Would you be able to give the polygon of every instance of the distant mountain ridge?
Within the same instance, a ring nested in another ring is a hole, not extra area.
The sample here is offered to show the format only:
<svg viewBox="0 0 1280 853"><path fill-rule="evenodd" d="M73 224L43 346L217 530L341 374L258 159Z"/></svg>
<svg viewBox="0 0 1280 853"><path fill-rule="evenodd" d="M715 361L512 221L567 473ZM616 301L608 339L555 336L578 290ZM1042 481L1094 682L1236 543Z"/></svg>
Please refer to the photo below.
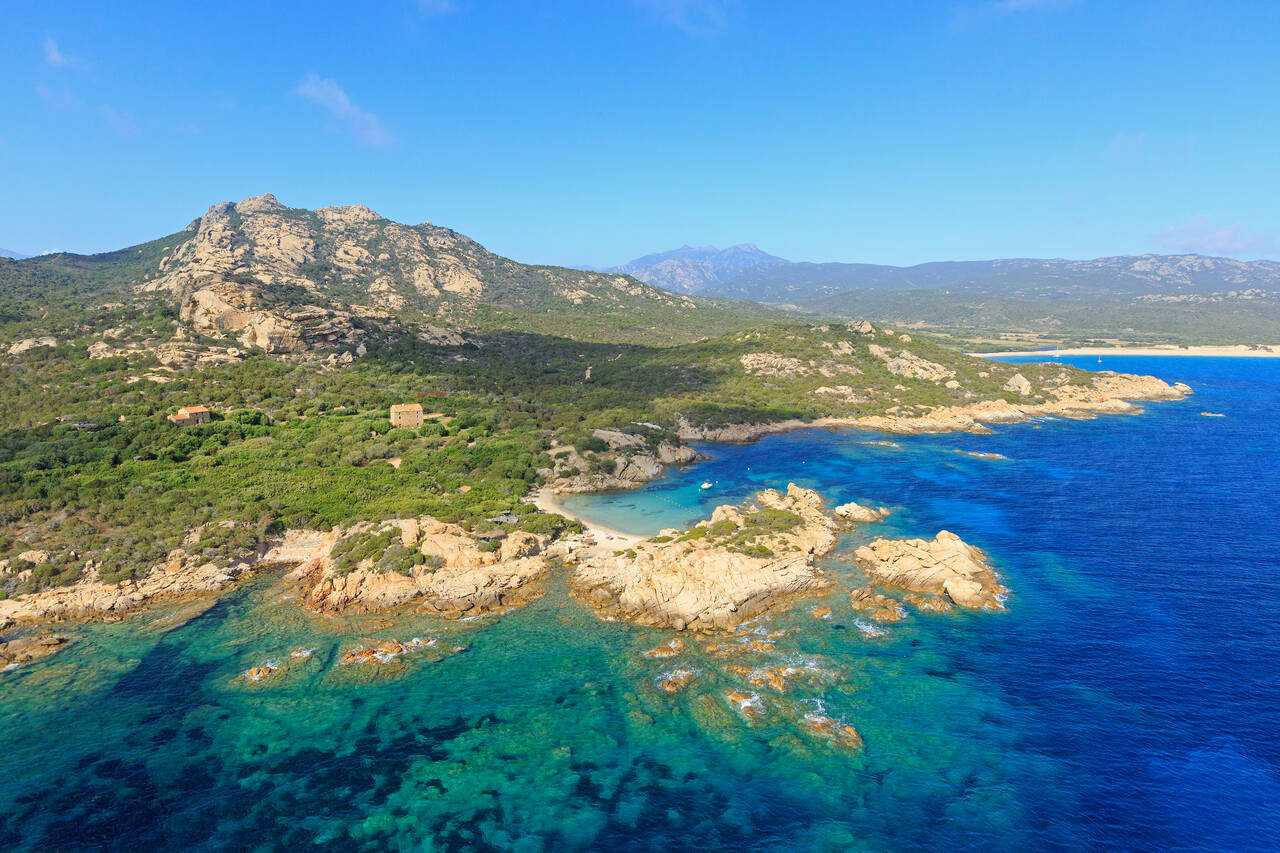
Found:
<svg viewBox="0 0 1280 853"><path fill-rule="evenodd" d="M898 291L937 290L1020 299L1130 299L1140 297L1220 294L1243 290L1280 291L1280 262L1267 260L1249 261L1193 254L1175 255L1144 254L1080 260L1023 258L932 262L906 267L873 264L790 262L771 255L750 244L726 250L688 247L647 256L609 270L624 272L651 284L673 290L810 309L828 310L841 294L862 291Z"/></svg>
<svg viewBox="0 0 1280 853"><path fill-rule="evenodd" d="M29 257L28 255L9 249L0 248L0 257L5 257L17 260Z"/></svg>
<svg viewBox="0 0 1280 853"><path fill-rule="evenodd" d="M686 294L704 292L759 265L769 263L790 263L782 259L762 251L754 244L744 243L721 250L714 246L694 247L686 245L674 250L648 255L618 266L607 268L605 272L627 274L658 287Z"/></svg>

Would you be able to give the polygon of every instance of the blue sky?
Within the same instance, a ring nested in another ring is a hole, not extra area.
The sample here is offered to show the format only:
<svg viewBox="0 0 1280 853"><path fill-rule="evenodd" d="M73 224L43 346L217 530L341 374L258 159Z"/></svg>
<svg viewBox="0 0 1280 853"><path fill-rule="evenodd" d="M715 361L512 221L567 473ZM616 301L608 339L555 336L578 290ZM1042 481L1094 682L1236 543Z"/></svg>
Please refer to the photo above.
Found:
<svg viewBox="0 0 1280 853"><path fill-rule="evenodd" d="M1193 251L1249 257L1280 255L1280 5L1272 2L1104 2L1100 0L972 0L968 2L760 2L756 0L383 0L371 4L235 2L106 4L10 1L0 13L0 246L20 251L100 251L177 231L213 203L271 191L291 207L363 202L396 221L447 224L520 261L605 264L680 245L750 242L790 259L897 263L1014 256L1082 257L1148 251Z"/></svg>

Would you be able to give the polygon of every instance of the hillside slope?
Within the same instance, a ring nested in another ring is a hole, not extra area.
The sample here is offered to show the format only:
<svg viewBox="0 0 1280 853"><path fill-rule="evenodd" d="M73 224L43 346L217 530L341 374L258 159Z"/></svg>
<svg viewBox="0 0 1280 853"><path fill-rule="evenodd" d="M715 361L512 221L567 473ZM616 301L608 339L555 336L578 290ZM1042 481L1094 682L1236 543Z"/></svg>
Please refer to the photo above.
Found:
<svg viewBox="0 0 1280 853"><path fill-rule="evenodd" d="M181 232L140 246L98 256L52 255L29 260L0 262L0 321L59 320L49 316L51 299L65 322L93 322L93 314L128 306L170 306L195 334L273 353L297 352L318 346L358 344L371 327L395 326L432 335L441 327L456 330L508 329L560 334L586 340L672 343L740 328L773 315L768 308L676 295L624 275L527 265L496 255L461 233L429 224L410 226L388 221L364 206L329 207L313 211L285 207L269 194L238 202L215 205ZM77 317L77 306L92 310Z"/></svg>

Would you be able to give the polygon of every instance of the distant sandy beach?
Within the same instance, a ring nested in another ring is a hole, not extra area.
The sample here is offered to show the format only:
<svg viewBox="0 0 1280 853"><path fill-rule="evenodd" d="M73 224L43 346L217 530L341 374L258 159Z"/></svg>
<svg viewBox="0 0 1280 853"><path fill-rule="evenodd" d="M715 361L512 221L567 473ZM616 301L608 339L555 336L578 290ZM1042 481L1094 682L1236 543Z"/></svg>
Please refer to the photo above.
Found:
<svg viewBox="0 0 1280 853"><path fill-rule="evenodd" d="M594 533L597 545L632 545L643 540L647 537L621 531L614 528L591 521L578 514L563 507L550 489L544 487L539 490L532 503L543 512L558 514L581 522L588 533Z"/></svg>
<svg viewBox="0 0 1280 853"><path fill-rule="evenodd" d="M999 352L972 352L967 354L975 356L991 358L1007 356L1042 356L1049 358L1056 356L1212 356L1241 357L1280 357L1280 344L1255 348L1244 345L1222 346L1197 346L1183 347L1172 345L1162 345L1139 347L1093 347L1027 351Z"/></svg>

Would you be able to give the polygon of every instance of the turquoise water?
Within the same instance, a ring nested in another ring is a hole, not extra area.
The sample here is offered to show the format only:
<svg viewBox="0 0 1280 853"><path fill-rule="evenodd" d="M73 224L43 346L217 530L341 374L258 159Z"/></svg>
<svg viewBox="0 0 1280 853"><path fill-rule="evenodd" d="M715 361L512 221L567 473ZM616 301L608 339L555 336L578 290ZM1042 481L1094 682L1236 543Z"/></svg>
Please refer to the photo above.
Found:
<svg viewBox="0 0 1280 853"><path fill-rule="evenodd" d="M833 501L856 500L893 507L892 518L847 535L827 565L841 581L833 593L742 629L743 639L772 640L775 648L753 653L733 637L696 641L679 657L658 661L641 655L674 633L600 621L553 576L542 599L503 617L452 624L424 617L330 619L307 614L274 575L260 578L209 605L160 606L126 623L69 626L76 644L53 658L0 677L0 849L262 849L562 850L1271 849L1280 826L1280 664L1277 660L1280 587L1270 554L1279 538L1280 363L1269 359L1109 359L1102 366L1189 382L1199 393L1186 401L1150 405L1142 416L1001 426L995 434L903 437L811 430L703 450L714 457L634 492L578 498L575 507L604 523L644 533L694 520L718 504L791 481L817 488ZM865 582L846 558L862 537L931 534L944 527L988 550L1011 594L1008 613L913 615L875 637L848 607L847 589ZM373 638L436 638L437 643L382 667L340 664L341 654ZM804 715L820 712L857 727L866 745L852 752L810 731ZM785 693L750 686L732 666L791 665L802 673ZM656 682L675 666L695 671L688 689L669 696ZM762 716L750 720L724 695L733 690L758 693ZM268 661L284 665L279 674L255 685L237 676ZM813 618L814 603L832 607L831 619Z"/></svg>

